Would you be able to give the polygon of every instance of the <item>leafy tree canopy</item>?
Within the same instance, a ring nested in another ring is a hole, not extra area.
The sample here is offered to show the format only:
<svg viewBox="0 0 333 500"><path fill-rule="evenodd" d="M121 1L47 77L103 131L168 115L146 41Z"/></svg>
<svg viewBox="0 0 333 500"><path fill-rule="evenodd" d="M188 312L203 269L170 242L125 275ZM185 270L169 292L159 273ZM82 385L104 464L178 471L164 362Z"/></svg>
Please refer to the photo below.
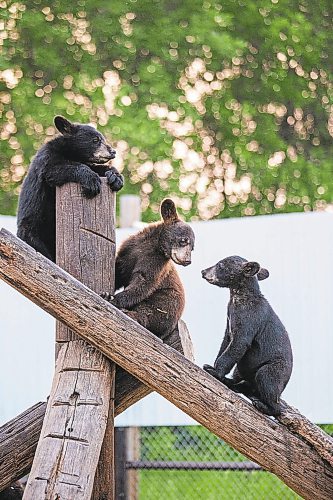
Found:
<svg viewBox="0 0 333 500"><path fill-rule="evenodd" d="M160 200L167 195L173 196L186 219L221 217L322 209L333 201L332 174L332 150L333 118L332 95L333 57L332 0L225 0L221 2L210 0L72 0L13 2L0 0L2 15L0 23L0 109L1 131L0 170L0 212L15 214L19 187L31 158L43 142L54 135L53 116L60 113L77 122L94 122L118 150L115 164L127 178L123 192L141 194L145 220L156 219Z"/></svg>

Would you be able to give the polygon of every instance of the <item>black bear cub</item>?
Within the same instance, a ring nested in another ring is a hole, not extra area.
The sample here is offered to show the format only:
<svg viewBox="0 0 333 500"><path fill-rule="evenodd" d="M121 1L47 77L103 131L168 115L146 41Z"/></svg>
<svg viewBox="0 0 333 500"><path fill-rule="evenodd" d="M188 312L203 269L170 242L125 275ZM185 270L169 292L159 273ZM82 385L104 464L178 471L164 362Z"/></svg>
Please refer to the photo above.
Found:
<svg viewBox="0 0 333 500"><path fill-rule="evenodd" d="M123 178L114 167L109 167L108 162L115 157L115 151L107 144L103 135L90 125L75 124L60 116L56 116L54 122L57 129L61 134L48 142L41 147L33 159L23 184L19 200L18 213L18 237L51 260L55 261L55 197L56 187L71 182L79 183L82 187L83 194L89 198L96 196L100 191L101 180L99 176L106 176L112 190L117 191L123 186Z"/></svg>
<svg viewBox="0 0 333 500"><path fill-rule="evenodd" d="M116 258L115 269L115 289L117 290L124 286L124 290L112 297L107 292L102 296L150 331L159 337L163 337L175 329L184 309L185 299L183 286L173 263L185 266L191 264L191 253L194 247L194 234L190 226L179 219L173 200L167 199L161 203L162 222L150 224L147 228L125 240L121 246Z"/></svg>
<svg viewBox="0 0 333 500"><path fill-rule="evenodd" d="M233 390L241 393L250 398L257 409L267 415L278 416L281 412L280 397L290 378L293 364L292 352L289 337L282 323L260 291L258 281L268 278L269 273L256 262L249 262L239 256L232 256L219 261L216 265L202 271L202 277L212 284L230 289L230 300L228 305L227 326L221 347L213 367L209 365L204 365L204 369ZM226 377L233 367L235 368L231 379Z"/></svg>

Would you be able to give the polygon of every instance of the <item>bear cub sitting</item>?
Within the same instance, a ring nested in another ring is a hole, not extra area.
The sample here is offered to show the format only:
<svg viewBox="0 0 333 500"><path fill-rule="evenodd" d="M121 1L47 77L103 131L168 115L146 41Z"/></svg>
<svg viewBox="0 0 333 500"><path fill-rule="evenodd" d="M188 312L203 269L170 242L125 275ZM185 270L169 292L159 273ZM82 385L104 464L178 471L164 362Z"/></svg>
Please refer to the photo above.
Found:
<svg viewBox="0 0 333 500"><path fill-rule="evenodd" d="M51 260L55 262L55 205L56 187L71 182L79 183L82 187L83 194L90 199L100 192L101 181L100 176L106 176L108 183L113 191L119 191L123 185L123 178L115 168L108 165L109 161L115 157L115 151L107 144L103 135L90 125L75 124L60 116L56 116L54 122L57 129L61 134L48 142L41 147L33 159L23 183L18 205L18 228L17 235L35 249Z"/></svg>
<svg viewBox="0 0 333 500"><path fill-rule="evenodd" d="M205 370L233 390L241 393L250 398L257 409L267 415L278 416L281 412L280 397L290 378L293 364L292 352L289 337L282 323L260 291L258 281L268 278L269 273L256 262L249 262L237 255L220 260L216 265L202 271L202 277L212 284L230 289L230 300L228 306L227 325L223 341L213 367L209 365L203 365ZM235 368L231 379L226 377L233 367Z"/></svg>
<svg viewBox="0 0 333 500"><path fill-rule="evenodd" d="M194 247L194 234L190 226L179 219L173 200L165 199L161 205L162 222L151 224L139 233L131 236L123 242L116 257L115 270L115 289L125 288L113 297L108 293L101 294L104 298L156 335L162 337L170 333L175 329L184 309L185 297L183 286L173 263L185 266L191 264L191 253Z"/></svg>

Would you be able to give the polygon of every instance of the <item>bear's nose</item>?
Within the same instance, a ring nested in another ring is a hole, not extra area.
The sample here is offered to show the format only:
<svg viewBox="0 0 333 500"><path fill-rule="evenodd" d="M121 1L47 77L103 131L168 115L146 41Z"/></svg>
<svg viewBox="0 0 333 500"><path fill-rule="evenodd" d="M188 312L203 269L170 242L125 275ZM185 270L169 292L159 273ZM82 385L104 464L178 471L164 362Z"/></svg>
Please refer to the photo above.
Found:
<svg viewBox="0 0 333 500"><path fill-rule="evenodd" d="M190 265L191 264L191 260L185 260L184 262L183 260L183 265L186 266Z"/></svg>
<svg viewBox="0 0 333 500"><path fill-rule="evenodd" d="M207 270L203 270L201 271L202 277L205 277L206 271Z"/></svg>

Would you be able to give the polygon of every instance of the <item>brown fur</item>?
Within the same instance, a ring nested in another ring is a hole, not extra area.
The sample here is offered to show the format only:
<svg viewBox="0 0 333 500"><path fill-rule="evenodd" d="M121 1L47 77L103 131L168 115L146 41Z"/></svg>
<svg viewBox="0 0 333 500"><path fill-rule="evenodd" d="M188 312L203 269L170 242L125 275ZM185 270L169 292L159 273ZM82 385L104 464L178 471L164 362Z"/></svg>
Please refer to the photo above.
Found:
<svg viewBox="0 0 333 500"><path fill-rule="evenodd" d="M185 223L175 216L176 211L171 200L165 200L161 208L163 221L150 225L138 234L131 236L121 245L116 260L116 290L125 287L123 291L110 300L112 304L121 309L132 318L156 335L161 337L171 332L176 327L184 309L185 303L184 289L171 258L177 258L177 263L188 266L190 257L194 244L194 235L192 229ZM170 203L173 205L174 210L170 212ZM106 293L104 297L108 298Z"/></svg>

